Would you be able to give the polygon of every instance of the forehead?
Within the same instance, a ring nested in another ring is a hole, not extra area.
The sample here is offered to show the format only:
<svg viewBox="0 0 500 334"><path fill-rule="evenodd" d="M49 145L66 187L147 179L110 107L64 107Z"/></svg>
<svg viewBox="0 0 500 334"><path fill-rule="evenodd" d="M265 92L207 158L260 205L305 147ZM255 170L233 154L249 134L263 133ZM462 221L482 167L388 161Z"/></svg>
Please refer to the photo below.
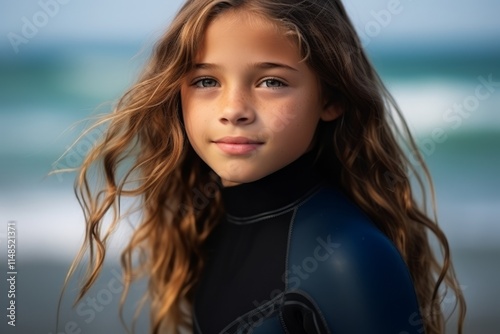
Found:
<svg viewBox="0 0 500 334"><path fill-rule="evenodd" d="M286 55L296 58L300 58L300 54L296 38L281 24L262 15L249 10L241 9L232 9L224 12L215 17L207 26L204 34L201 38L200 47L197 52L195 62L199 62L204 58L208 56L224 56L225 58L244 55L251 56L255 56L267 54Z"/></svg>
<svg viewBox="0 0 500 334"><path fill-rule="evenodd" d="M209 24L217 23L218 21L222 21L226 24L233 24L244 23L256 27L263 26L267 26L272 29L279 33L285 33L284 28L276 21L257 11L243 8L232 8L222 12L218 15L213 18Z"/></svg>

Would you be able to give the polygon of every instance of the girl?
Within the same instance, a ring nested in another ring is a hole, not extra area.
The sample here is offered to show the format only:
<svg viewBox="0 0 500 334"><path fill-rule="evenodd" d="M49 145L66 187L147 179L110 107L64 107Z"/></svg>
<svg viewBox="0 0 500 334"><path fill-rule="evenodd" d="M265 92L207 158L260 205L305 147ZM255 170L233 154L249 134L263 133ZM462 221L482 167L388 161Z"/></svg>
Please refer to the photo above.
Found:
<svg viewBox="0 0 500 334"><path fill-rule="evenodd" d="M420 166L413 166L398 143L400 136L389 113L398 109L368 60L342 4L335 0L188 0L160 40L142 77L120 100L115 111L97 124L108 123L104 136L87 157L80 170L76 185L87 223L86 241L77 261L88 246L91 259L80 297L86 293L101 271L109 235L123 217L119 205L122 196L139 197L141 218L122 257L127 292L131 282L141 273L149 276L148 302L151 306L151 333L177 332L182 326L199 333L444 333L441 286L449 286L458 298L460 333L464 316L464 302L452 268L447 240L437 225L416 205L408 177L420 167L429 175L404 122L403 128L413 160ZM427 232L435 234L445 257L441 265L431 251ZM103 172L105 184L92 186L89 174L95 165ZM107 213L112 213L112 223L108 231L100 231Z"/></svg>

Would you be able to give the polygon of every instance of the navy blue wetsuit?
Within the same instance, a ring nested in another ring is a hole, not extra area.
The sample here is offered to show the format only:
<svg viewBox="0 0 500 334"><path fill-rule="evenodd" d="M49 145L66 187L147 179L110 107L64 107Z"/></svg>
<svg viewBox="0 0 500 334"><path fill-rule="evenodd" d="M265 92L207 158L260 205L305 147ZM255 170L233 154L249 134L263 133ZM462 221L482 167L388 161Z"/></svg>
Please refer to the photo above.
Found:
<svg viewBox="0 0 500 334"><path fill-rule="evenodd" d="M363 212L335 187L325 185L314 171L311 157L307 154L288 166L258 181L222 189L226 216L210 236L206 244L207 264L195 294L193 318L194 332L201 334L230 333L276 334L281 333L388 334L424 333L424 331L412 280L404 261L393 244L372 222Z"/></svg>

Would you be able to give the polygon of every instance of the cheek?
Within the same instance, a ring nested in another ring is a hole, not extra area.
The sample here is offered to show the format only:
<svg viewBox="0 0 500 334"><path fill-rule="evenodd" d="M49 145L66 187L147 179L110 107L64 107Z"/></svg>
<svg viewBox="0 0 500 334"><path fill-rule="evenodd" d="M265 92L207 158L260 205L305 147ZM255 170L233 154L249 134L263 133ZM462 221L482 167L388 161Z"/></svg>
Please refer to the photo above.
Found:
<svg viewBox="0 0 500 334"><path fill-rule="evenodd" d="M195 142L197 138L196 134L199 134L198 124L196 116L192 111L192 109L190 109L189 104L182 103L182 115L185 129L189 142L194 146L195 146Z"/></svg>
<svg viewBox="0 0 500 334"><path fill-rule="evenodd" d="M182 94L182 90L181 93L181 100L182 114L184 122L186 129L186 131L190 132L197 127L197 120L199 117L198 113L196 112L197 108L196 103L193 102L190 98L188 94Z"/></svg>
<svg viewBox="0 0 500 334"><path fill-rule="evenodd" d="M187 125L189 122L189 106L188 99L182 88L180 96L181 102L180 101L181 107L181 115L182 119L187 131L188 126Z"/></svg>
<svg viewBox="0 0 500 334"><path fill-rule="evenodd" d="M286 108L287 107L279 108L268 120L266 127L267 133L269 138L272 138L276 145L289 149L294 150L296 149L301 150L309 146L309 144L314 134L317 122L312 118L305 115L297 110L297 105Z"/></svg>
<svg viewBox="0 0 500 334"><path fill-rule="evenodd" d="M284 104L280 104L264 108L261 114L263 117L263 122L267 131L269 135L273 137L282 135L282 133L287 131L290 127L296 127L296 124L295 124L300 116L297 112L297 106L292 103L288 103Z"/></svg>
<svg viewBox="0 0 500 334"><path fill-rule="evenodd" d="M203 127L200 125L204 124L194 117L187 117L185 125L188 139L192 146L196 149L203 143L204 139L203 140L205 131ZM193 116L195 115L190 115Z"/></svg>
<svg viewBox="0 0 500 334"><path fill-rule="evenodd" d="M296 103L290 104L279 109L279 110L275 115L274 124L276 129L292 129L303 135L304 135L310 132L314 132L317 124L320 118L320 114L317 109L316 105L302 101L297 101Z"/></svg>

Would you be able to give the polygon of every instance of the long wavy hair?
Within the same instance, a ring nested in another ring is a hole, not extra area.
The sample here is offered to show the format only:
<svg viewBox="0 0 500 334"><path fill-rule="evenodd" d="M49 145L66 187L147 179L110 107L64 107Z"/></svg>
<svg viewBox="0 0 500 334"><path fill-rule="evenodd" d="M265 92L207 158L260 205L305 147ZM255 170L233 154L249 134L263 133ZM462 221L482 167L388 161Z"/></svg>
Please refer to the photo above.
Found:
<svg viewBox="0 0 500 334"><path fill-rule="evenodd" d="M103 267L109 237L126 215L120 205L121 199L129 196L140 200L137 207L140 214L133 233L121 256L125 287L122 297L122 306L132 283L142 275L148 277L148 290L142 305L147 301L150 305L151 333L176 332L182 327L190 328L190 307L195 286L205 263L202 247L223 211L216 177L195 153L187 140L183 124L180 96L181 83L191 68L208 24L216 17L230 10L252 11L274 22L296 41L304 59L320 80L323 94L343 109L343 115L333 122L323 123L318 127L319 157L318 166L326 178L339 180L344 191L365 211L396 246L405 260L413 279L427 334L443 333L445 322L441 305L447 288L454 292L459 310L459 330L461 334L465 312L465 303L453 269L447 239L436 223L435 210L429 216L425 207L425 195L420 204L411 188L410 178L415 177L421 194L430 193L434 204L433 188L429 173L395 102L381 81L367 57L340 0L187 0L155 47L149 62L139 80L118 102L113 112L100 119L95 126L106 128L102 138L91 150L79 169L75 184L75 191L83 209L86 223L85 241L68 274L68 280L87 253L89 260L77 302L81 299L97 279ZM428 234L437 240L442 254L435 255L431 248ZM202 202L192 194L194 188L205 196ZM101 182L96 182L95 171L101 174Z"/></svg>

